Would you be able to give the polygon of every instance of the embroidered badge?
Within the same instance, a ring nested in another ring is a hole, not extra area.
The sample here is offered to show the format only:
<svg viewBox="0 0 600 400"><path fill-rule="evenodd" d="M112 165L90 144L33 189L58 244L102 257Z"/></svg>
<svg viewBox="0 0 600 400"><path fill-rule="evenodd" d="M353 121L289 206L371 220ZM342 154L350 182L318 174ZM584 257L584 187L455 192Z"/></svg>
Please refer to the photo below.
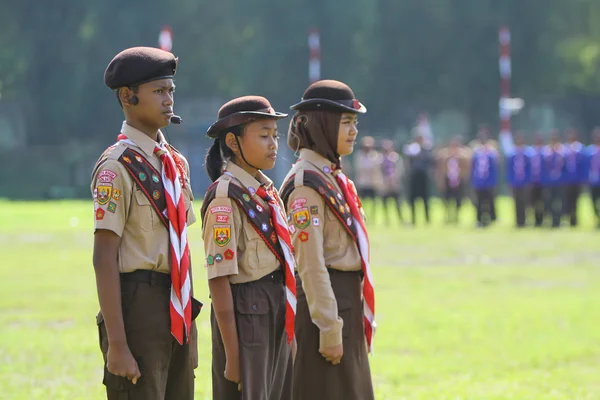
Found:
<svg viewBox="0 0 600 400"><path fill-rule="evenodd" d="M271 241L275 244L277 243L277 234L276 236L275 232L272 232L270 237Z"/></svg>
<svg viewBox="0 0 600 400"><path fill-rule="evenodd" d="M310 216L307 208L302 208L295 211L294 210L293 216L294 222L296 226L300 229L304 229L310 225Z"/></svg>
<svg viewBox="0 0 600 400"><path fill-rule="evenodd" d="M332 196L330 196L329 199L331 203L335 205L336 203L336 199Z"/></svg>
<svg viewBox="0 0 600 400"><path fill-rule="evenodd" d="M117 176L118 175L114 172L110 170L103 170L98 173L97 181L103 183L109 183L113 181Z"/></svg>
<svg viewBox="0 0 600 400"><path fill-rule="evenodd" d="M327 185L328 189L333 190L333 186L329 183L327 183Z"/></svg>
<svg viewBox="0 0 600 400"><path fill-rule="evenodd" d="M96 187L93 192L93 199L96 199L98 194L98 191Z"/></svg>
<svg viewBox="0 0 600 400"><path fill-rule="evenodd" d="M140 156L136 155L135 158L137 161L141 163L142 162L142 158Z"/></svg>
<svg viewBox="0 0 600 400"><path fill-rule="evenodd" d="M331 170L328 166L324 166L326 167L323 167L323 171L328 174L329 172L330 174Z"/></svg>
<svg viewBox="0 0 600 400"><path fill-rule="evenodd" d="M107 204L109 201L111 197L112 193L112 184L104 184L102 185L98 185L97 188L97 198L98 204L103 205Z"/></svg>
<svg viewBox="0 0 600 400"><path fill-rule="evenodd" d="M153 182L158 183L160 182L160 180L158 176L154 174L153 173L152 178Z"/></svg>
<svg viewBox="0 0 600 400"><path fill-rule="evenodd" d="M220 247L227 245L230 241L231 237L231 229L230 225L213 225L213 235L215 243Z"/></svg>
<svg viewBox="0 0 600 400"><path fill-rule="evenodd" d="M320 219L317 217L316 217L312 219L313 225L315 226L319 226L320 224Z"/></svg>
<svg viewBox="0 0 600 400"><path fill-rule="evenodd" d="M294 234L296 232L296 228L295 225L291 224L289 226L289 230L290 234Z"/></svg>
<svg viewBox="0 0 600 400"><path fill-rule="evenodd" d="M339 200L343 200L343 195L342 197L341 193L337 193L337 196Z"/></svg>
<svg viewBox="0 0 600 400"><path fill-rule="evenodd" d="M245 201L248 202L250 201L250 197L249 195L244 193L242 196Z"/></svg>
<svg viewBox="0 0 600 400"><path fill-rule="evenodd" d="M108 204L107 211L108 211L112 213L115 213L117 205L113 202L112 201Z"/></svg>
<svg viewBox="0 0 600 400"><path fill-rule="evenodd" d="M230 249L229 249L224 252L224 256L226 260L232 260L234 257L234 252Z"/></svg>
<svg viewBox="0 0 600 400"><path fill-rule="evenodd" d="M139 177L141 181L145 181L146 179L147 178L145 173L141 172L139 173Z"/></svg>
<svg viewBox="0 0 600 400"><path fill-rule="evenodd" d="M347 225L350 226L352 223L352 219L349 217L348 216L346 223L347 221Z"/></svg>
<svg viewBox="0 0 600 400"><path fill-rule="evenodd" d="M215 262L219 263L220 262L223 260L223 256L220 254L216 254L214 258Z"/></svg>
<svg viewBox="0 0 600 400"><path fill-rule="evenodd" d="M231 213L232 211L231 207L227 206L217 206L210 208L210 214L221 213Z"/></svg>
<svg viewBox="0 0 600 400"><path fill-rule="evenodd" d="M252 187L249 187L248 189L251 194L253 194L257 191Z"/></svg>
<svg viewBox="0 0 600 400"><path fill-rule="evenodd" d="M216 222L219 223L227 223L229 219L230 218L226 215L217 215L216 218Z"/></svg>
<svg viewBox="0 0 600 400"><path fill-rule="evenodd" d="M307 200L306 198L298 198L293 201L290 208L293 211L298 209L304 207Z"/></svg>
<svg viewBox="0 0 600 400"><path fill-rule="evenodd" d="M114 189L113 192L113 199L117 201L120 200L121 196L121 191L118 189Z"/></svg>
<svg viewBox="0 0 600 400"><path fill-rule="evenodd" d="M313 215L317 215L318 213L318 206L311 206L310 209L310 213Z"/></svg>
<svg viewBox="0 0 600 400"><path fill-rule="evenodd" d="M153 196L154 200L159 200L160 196L160 192L158 190L154 190L153 192Z"/></svg>
<svg viewBox="0 0 600 400"><path fill-rule="evenodd" d="M131 159L127 156L124 156L123 159L124 161L130 164L132 163Z"/></svg>
<svg viewBox="0 0 600 400"><path fill-rule="evenodd" d="M263 207L262 207L258 204L257 203L256 208L259 213L262 213L263 211Z"/></svg>
<svg viewBox="0 0 600 400"><path fill-rule="evenodd" d="M254 210L249 210L248 213L251 218L255 218L256 216L256 214Z"/></svg>
<svg viewBox="0 0 600 400"><path fill-rule="evenodd" d="M98 208L96 211L96 215L95 216L96 220L102 220L104 218L105 212L102 208Z"/></svg>
<svg viewBox="0 0 600 400"><path fill-rule="evenodd" d="M308 240L309 236L309 234L307 232L303 231L301 233L300 231L299 237L300 241L305 242Z"/></svg>
<svg viewBox="0 0 600 400"><path fill-rule="evenodd" d="M262 231L265 232L268 230L268 225L266 223L262 223L261 228Z"/></svg>
<svg viewBox="0 0 600 400"><path fill-rule="evenodd" d="M210 254L207 258L207 265L210 265L208 266L214 265L214 257L211 255Z"/></svg>

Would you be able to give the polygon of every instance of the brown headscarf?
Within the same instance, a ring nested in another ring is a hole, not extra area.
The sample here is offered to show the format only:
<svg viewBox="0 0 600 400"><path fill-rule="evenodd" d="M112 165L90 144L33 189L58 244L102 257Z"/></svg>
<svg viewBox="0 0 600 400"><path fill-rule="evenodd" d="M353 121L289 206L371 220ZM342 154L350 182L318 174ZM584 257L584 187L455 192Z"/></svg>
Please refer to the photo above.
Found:
<svg viewBox="0 0 600 400"><path fill-rule="evenodd" d="M306 148L315 151L327 159L340 168L340 157L337 152L338 138L338 134L342 113L333 111L323 111L308 110L304 111L298 111L291 120L289 128L287 141L288 145L292 150L296 151L302 148Z"/></svg>

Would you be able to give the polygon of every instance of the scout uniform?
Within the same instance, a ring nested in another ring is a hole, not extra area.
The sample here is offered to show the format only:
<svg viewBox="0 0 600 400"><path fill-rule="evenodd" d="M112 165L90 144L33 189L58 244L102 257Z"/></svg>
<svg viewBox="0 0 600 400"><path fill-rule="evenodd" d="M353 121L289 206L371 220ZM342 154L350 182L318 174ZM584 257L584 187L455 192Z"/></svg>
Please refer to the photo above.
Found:
<svg viewBox="0 0 600 400"><path fill-rule="evenodd" d="M584 146L579 141L564 144L564 154L565 162L564 181L565 185L564 192L564 214L569 216L571 226L576 226L578 222L577 219L578 200L581 192L581 185L586 181L585 160Z"/></svg>
<svg viewBox="0 0 600 400"><path fill-rule="evenodd" d="M422 136L417 136L417 140L410 144L404 146L404 152L408 166L409 198L409 202L411 207L412 221L414 226L416 223L416 200L420 198L423 200L426 221L428 224L430 220L429 209L429 194L430 170L433 164L433 156L430 148L426 148L424 144L424 140Z"/></svg>
<svg viewBox="0 0 600 400"><path fill-rule="evenodd" d="M589 186L592 203L594 212L597 219L597 226L600 227L600 146L593 144L587 147L586 150L587 180Z"/></svg>
<svg viewBox="0 0 600 400"><path fill-rule="evenodd" d="M356 166L355 181L359 195L363 200L368 198L375 202L376 196L383 184L382 170L381 170L383 158L380 152L375 149L375 140L369 136L363 139L363 148L356 152L354 160L354 165Z"/></svg>
<svg viewBox="0 0 600 400"><path fill-rule="evenodd" d="M117 142L103 153L94 167L91 184L94 201L94 230L110 230L121 238L118 253L123 316L128 347L138 364L141 376L135 385L126 378L110 374L105 365L109 345L102 313L97 316L101 348L105 362L104 381L109 399L193 399L194 383L193 367L190 358L190 347L184 335L177 340L173 333L173 322L170 315L173 261L170 256L169 218L164 185L165 173L158 149L169 154L177 166L188 226L196 221L192 206L193 197L189 177L189 168L186 158L166 143L160 131L156 142L143 133L124 122ZM105 82L111 89L174 76L178 60L170 53L156 49L134 48L122 52L113 59L105 74Z"/></svg>
<svg viewBox="0 0 600 400"><path fill-rule="evenodd" d="M516 146L511 152L506 154L506 176L507 182L512 191L515 204L516 222L516 227L524 227L526 220L527 190L531 177L531 154L525 146Z"/></svg>
<svg viewBox="0 0 600 400"><path fill-rule="evenodd" d="M364 227L364 215L351 181L347 180L339 168L339 159L334 162L306 146L306 139L301 137L299 159L289 172L282 187L281 194L287 209L298 268L296 329L298 350L294 366L294 400L351 399L369 400L374 398L367 350L370 346L374 329L374 303L372 280L368 263L368 241ZM367 109L357 101L349 87L338 81L319 81L307 88L301 103L291 107L312 119L312 112L335 111L331 114L345 112L364 113ZM333 365L324 359L318 349L343 344L343 356L339 365ZM330 148L330 152L337 154L337 149ZM314 142L319 139L312 133Z"/></svg>
<svg viewBox="0 0 600 400"><path fill-rule="evenodd" d="M385 221L389 223L387 203L390 199L394 201L397 214L401 222L403 222L403 218L401 209L404 178L404 162L402 157L394 150L392 140L383 142L382 161L381 167L383 178L383 184L381 185L380 194L382 200L384 213L385 217Z"/></svg>
<svg viewBox="0 0 600 400"><path fill-rule="evenodd" d="M474 149L471 167L471 184L475 190L476 197L477 219L478 226L486 226L491 222L496 221L495 196L495 190L497 185L498 175L498 151L486 143L478 146Z"/></svg>
<svg viewBox="0 0 600 400"><path fill-rule="evenodd" d="M534 145L529 148L528 151L530 163L530 186L529 197L530 205L533 210L534 216L534 223L537 228L543 224L544 214L544 193L542 183L542 179L543 157L542 152L543 146L539 145Z"/></svg>
<svg viewBox="0 0 600 400"><path fill-rule="evenodd" d="M470 152L467 148L456 145L454 150L451 143L451 147L441 149L436 156L436 177L437 185L444 200L446 208L446 222L458 223L458 219L465 188L469 178L469 174Z"/></svg>
<svg viewBox="0 0 600 400"><path fill-rule="evenodd" d="M253 177L230 160L226 165L224 173L208 188L202 208L203 236L208 279L227 276L231 285L239 342L240 371L243 391L238 391L237 385L224 377L227 358L214 308L211 313L212 341L212 374L214 399L291 399L293 362L289 337L284 328L288 323L286 299L286 257L269 203L263 193L268 193L281 212L281 223L287 233L284 209L271 180L260 171ZM229 128L251 121L255 118L284 118L287 114L275 113L266 99L262 98L265 104L252 107L253 103L242 97L224 105L219 112L219 119L208 131L208 137L217 138ZM289 276L294 277L291 270Z"/></svg>
<svg viewBox="0 0 600 400"><path fill-rule="evenodd" d="M563 210L563 190L565 165L564 152L564 147L559 143L554 143L544 147L542 152L543 158L542 177L541 182L545 189L545 206L546 214L551 214L551 227L559 227Z"/></svg>

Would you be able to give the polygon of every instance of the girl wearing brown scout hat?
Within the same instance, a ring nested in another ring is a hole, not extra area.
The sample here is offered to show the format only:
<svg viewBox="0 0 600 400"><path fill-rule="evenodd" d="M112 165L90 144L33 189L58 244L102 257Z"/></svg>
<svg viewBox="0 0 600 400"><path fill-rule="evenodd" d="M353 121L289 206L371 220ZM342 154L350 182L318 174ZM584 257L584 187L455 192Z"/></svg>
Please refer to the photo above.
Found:
<svg viewBox="0 0 600 400"><path fill-rule="evenodd" d="M287 144L295 151L299 151L299 159L288 174L281 189L282 198L286 204L299 275L297 279L297 310L296 329L298 348L294 366L294 400L334 399L353 399L368 400L374 397L367 351L371 349L375 327L374 314L375 310L373 284L369 263L369 244L364 222L364 213L353 182L344 175L340 167L340 157L351 154L357 137L357 115L366 113L366 109L355 97L351 89L342 82L327 80L314 83L305 91L302 101L290 108L297 111L290 125Z"/></svg>
<svg viewBox="0 0 600 400"><path fill-rule="evenodd" d="M214 399L292 399L292 345L294 336L295 294L296 289L294 275L295 261L283 205L272 182L260 170L274 168L278 146L277 120L288 116L274 111L267 99L256 96L247 96L232 100L220 108L217 121L208 129L207 136L215 140L207 155L205 166L210 177L214 182L207 191L202 208L203 236L212 306L211 315L213 346L212 373Z"/></svg>

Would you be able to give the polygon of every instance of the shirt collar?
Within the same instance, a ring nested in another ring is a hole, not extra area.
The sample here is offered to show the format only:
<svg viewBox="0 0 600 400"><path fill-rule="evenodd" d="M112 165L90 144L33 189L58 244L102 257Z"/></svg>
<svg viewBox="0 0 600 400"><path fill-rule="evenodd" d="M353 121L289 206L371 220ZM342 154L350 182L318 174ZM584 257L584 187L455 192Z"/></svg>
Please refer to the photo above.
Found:
<svg viewBox="0 0 600 400"><path fill-rule="evenodd" d="M229 160L226 165L226 172L241 182L248 190L251 194L255 194L256 190L262 185L268 190L273 186L273 183L262 171L258 170L256 177L252 176L242 168Z"/></svg>
<svg viewBox="0 0 600 400"><path fill-rule="evenodd" d="M307 161L312 164L320 170L327 174L331 173L335 169L335 165L331 163L332 162L318 153L312 150L306 148L302 148L299 153L300 155L299 159Z"/></svg>
<svg viewBox="0 0 600 400"><path fill-rule="evenodd" d="M160 144L167 143L161 131L158 132L158 143L150 138L145 134L139 130L129 125L124 121L122 125L121 133L125 135L130 140L136 144L149 158L153 156L155 147Z"/></svg>

